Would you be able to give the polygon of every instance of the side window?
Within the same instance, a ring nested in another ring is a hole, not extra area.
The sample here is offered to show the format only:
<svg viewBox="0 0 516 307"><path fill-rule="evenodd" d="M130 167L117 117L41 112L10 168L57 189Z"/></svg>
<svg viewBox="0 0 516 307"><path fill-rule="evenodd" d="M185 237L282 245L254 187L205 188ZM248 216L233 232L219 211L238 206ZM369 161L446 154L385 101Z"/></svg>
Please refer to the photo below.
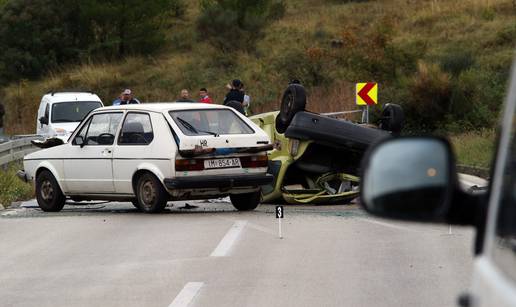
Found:
<svg viewBox="0 0 516 307"><path fill-rule="evenodd" d="M508 154L503 175L501 192L498 212L496 222L495 239L493 253L493 259L501 269L505 273L514 280L516 280L516 195L516 138L513 130L511 143L508 149Z"/></svg>
<svg viewBox="0 0 516 307"><path fill-rule="evenodd" d="M119 125L121 121L123 114L121 113L103 113L94 115L89 121L89 125L85 125L79 134L84 136L84 141L85 145L112 145L114 141L116 132ZM82 131L86 128L85 132Z"/></svg>
<svg viewBox="0 0 516 307"><path fill-rule="evenodd" d="M123 124L118 141L118 145L146 145L151 143L153 139L153 132L152 128L151 121L149 114L139 113L129 113L126 117Z"/></svg>
<svg viewBox="0 0 516 307"><path fill-rule="evenodd" d="M45 118L49 118L49 103L47 103L45 109L44 116Z"/></svg>

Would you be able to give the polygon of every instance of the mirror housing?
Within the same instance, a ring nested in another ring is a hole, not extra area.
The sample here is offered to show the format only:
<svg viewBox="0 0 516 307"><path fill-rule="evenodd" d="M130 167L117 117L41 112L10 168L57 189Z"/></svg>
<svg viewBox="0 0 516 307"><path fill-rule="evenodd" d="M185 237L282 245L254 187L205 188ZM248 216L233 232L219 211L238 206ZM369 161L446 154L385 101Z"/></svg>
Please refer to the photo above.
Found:
<svg viewBox="0 0 516 307"><path fill-rule="evenodd" d="M381 141L368 150L362 164L361 191L361 202L366 211L376 216L412 221L441 222L445 221L449 212L450 204L457 187L457 176L451 147L448 141L442 138L432 137L401 137Z"/></svg>
<svg viewBox="0 0 516 307"><path fill-rule="evenodd" d="M48 117L43 117L45 116L39 118L39 123L40 121L41 125L48 125L49 121Z"/></svg>
<svg viewBox="0 0 516 307"><path fill-rule="evenodd" d="M84 140L82 136L78 135L79 136L75 136L74 140L74 144L79 145L81 148L84 147L85 143L84 145Z"/></svg>

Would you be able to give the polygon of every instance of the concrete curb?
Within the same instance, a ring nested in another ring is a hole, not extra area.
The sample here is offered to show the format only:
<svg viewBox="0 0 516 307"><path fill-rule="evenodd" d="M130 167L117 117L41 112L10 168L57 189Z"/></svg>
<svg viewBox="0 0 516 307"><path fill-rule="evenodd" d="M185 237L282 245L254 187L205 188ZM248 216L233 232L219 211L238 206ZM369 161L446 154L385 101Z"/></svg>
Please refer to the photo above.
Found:
<svg viewBox="0 0 516 307"><path fill-rule="evenodd" d="M473 166L465 165L460 165L460 164L456 166L456 168L458 173L462 173L476 176L484 179L489 180L490 174L490 169L486 168Z"/></svg>

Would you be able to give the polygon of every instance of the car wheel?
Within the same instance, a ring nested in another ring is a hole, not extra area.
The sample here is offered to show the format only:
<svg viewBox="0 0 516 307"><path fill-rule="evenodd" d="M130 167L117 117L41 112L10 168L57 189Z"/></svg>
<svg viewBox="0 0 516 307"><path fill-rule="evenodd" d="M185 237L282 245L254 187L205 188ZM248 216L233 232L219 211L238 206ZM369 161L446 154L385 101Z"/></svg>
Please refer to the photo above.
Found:
<svg viewBox="0 0 516 307"><path fill-rule="evenodd" d="M149 173L145 173L138 179L136 195L137 195L138 207L141 210L146 213L157 213L163 210L167 204L168 198L168 194L159 181L155 176Z"/></svg>
<svg viewBox="0 0 516 307"><path fill-rule="evenodd" d="M259 204L261 200L261 193L262 192L258 191L257 192L238 194L232 194L230 195L230 199L234 207L239 211L250 211L255 209Z"/></svg>
<svg viewBox="0 0 516 307"><path fill-rule="evenodd" d="M382 113L382 117L380 125L381 129L393 132L395 134L399 134L403 128L404 122L404 114L403 110L400 105L394 104L389 103L384 106Z"/></svg>
<svg viewBox="0 0 516 307"><path fill-rule="evenodd" d="M224 104L225 105L235 109L236 110L242 114L245 115L245 111L243 105L239 101L231 100Z"/></svg>
<svg viewBox="0 0 516 307"><path fill-rule="evenodd" d="M296 113L300 111L304 111L306 106L306 94L305 90L303 86L299 84L290 84L285 91L282 97L280 109L278 116L280 118L276 122L276 130L280 133L284 133L291 122Z"/></svg>
<svg viewBox="0 0 516 307"><path fill-rule="evenodd" d="M61 190L56 180L50 171L44 170L37 176L36 181L36 196L39 207L44 211L49 212L56 212L62 210L65 204L66 199Z"/></svg>

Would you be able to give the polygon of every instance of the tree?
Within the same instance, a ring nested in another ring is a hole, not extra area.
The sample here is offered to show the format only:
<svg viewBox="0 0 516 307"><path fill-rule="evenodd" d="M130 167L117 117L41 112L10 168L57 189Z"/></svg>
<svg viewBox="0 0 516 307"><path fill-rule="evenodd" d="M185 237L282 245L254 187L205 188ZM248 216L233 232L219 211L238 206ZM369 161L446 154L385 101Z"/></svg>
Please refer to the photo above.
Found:
<svg viewBox="0 0 516 307"><path fill-rule="evenodd" d="M130 54L146 54L156 51L165 41L165 34L162 26L168 18L172 18L183 12L183 0L152 0L148 1L132 0L22 0L10 0L0 7L0 84L22 78L34 78L63 63L72 62L88 57L114 58Z"/></svg>
<svg viewBox="0 0 516 307"><path fill-rule="evenodd" d="M202 38L208 41L216 47L224 51L244 49L251 50L253 49L257 40L263 36L263 30L270 21L281 18L285 12L285 3L281 0L263 0L259 1L251 0L203 0L201 3L201 13L197 21L197 27Z"/></svg>

